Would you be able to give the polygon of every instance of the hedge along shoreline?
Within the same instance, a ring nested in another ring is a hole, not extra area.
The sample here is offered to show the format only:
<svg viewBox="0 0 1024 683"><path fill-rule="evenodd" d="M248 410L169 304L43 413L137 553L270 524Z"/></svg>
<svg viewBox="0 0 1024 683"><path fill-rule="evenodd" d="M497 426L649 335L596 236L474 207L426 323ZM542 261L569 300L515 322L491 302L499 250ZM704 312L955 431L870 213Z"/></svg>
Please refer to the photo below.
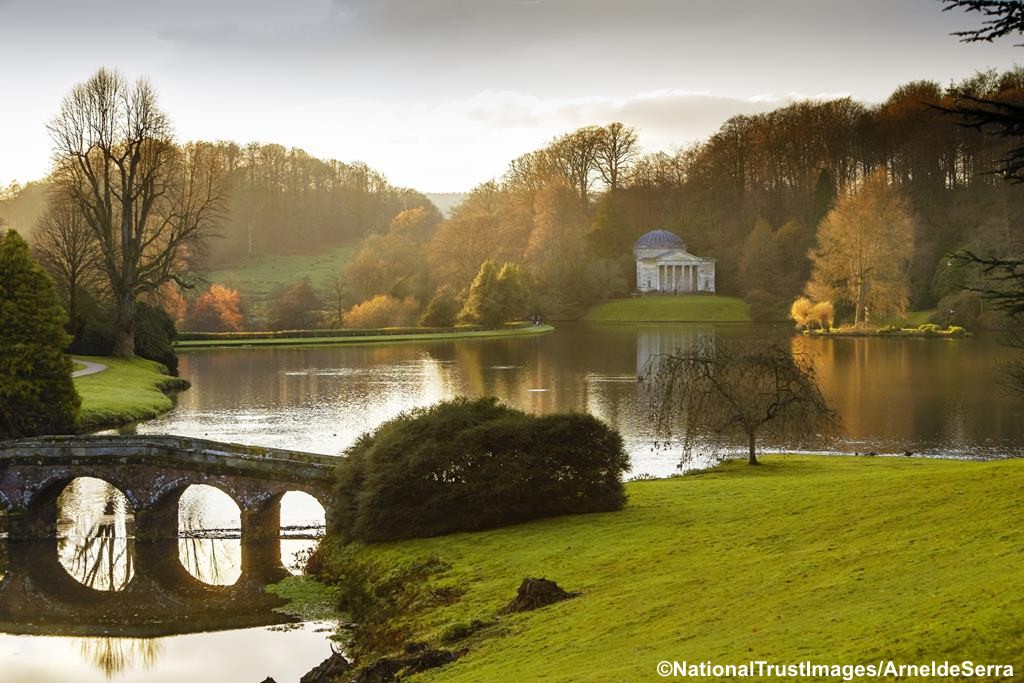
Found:
<svg viewBox="0 0 1024 683"><path fill-rule="evenodd" d="M497 328L463 327L449 328L393 328L350 330L346 329L324 330L291 330L258 332L208 333L183 332L178 334L175 349L185 350L224 347L261 346L295 346L384 343L410 341L421 341L530 335L546 333L555 330L551 325L535 325L527 323Z"/></svg>

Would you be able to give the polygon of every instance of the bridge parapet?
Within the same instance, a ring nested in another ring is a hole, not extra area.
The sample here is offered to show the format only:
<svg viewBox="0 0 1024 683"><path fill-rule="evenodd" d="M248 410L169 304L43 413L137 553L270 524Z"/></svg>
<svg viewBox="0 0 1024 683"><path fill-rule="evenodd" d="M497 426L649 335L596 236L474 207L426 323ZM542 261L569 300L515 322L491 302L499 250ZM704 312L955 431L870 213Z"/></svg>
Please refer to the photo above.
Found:
<svg viewBox="0 0 1024 683"><path fill-rule="evenodd" d="M56 499L67 484L78 476L103 479L123 492L136 516L136 538L144 541L177 537L178 500L188 486L203 483L223 490L240 506L243 537L248 541L278 537L280 524L279 499L289 491L302 491L315 497L330 515L337 457L174 436L148 435L140 436L97 436L49 437L0 442L0 506L9 509L8 531L10 539L50 537L56 533Z"/></svg>

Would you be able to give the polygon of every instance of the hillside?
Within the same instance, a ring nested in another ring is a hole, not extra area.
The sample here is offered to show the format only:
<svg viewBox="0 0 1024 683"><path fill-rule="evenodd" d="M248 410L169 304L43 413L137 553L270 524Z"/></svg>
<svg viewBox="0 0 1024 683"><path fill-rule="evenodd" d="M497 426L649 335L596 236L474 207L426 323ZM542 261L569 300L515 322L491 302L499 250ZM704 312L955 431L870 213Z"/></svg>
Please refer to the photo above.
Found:
<svg viewBox="0 0 1024 683"><path fill-rule="evenodd" d="M205 275L211 284L219 283L238 290L249 303L261 304L271 291L278 287L290 285L308 276L316 289L321 290L326 287L331 276L343 273L344 267L357 249L354 245L343 245L324 249L314 254L294 254L251 257L209 272Z"/></svg>

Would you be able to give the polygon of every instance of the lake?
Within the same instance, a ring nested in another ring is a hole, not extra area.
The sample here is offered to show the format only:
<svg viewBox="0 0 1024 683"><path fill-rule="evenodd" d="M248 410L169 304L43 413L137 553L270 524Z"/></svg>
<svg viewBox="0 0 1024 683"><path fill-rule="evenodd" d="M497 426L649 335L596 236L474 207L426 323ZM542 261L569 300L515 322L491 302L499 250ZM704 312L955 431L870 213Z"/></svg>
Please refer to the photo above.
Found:
<svg viewBox="0 0 1024 683"><path fill-rule="evenodd" d="M688 346L701 336L748 339L786 338L812 358L825 396L842 417L846 434L835 449L846 452L915 453L946 456L1006 457L1024 455L1024 423L1019 418L1019 406L998 384L999 364L1015 358L1015 352L1000 345L996 334L984 334L965 339L815 338L793 336L788 325L740 324L706 325L605 325L563 324L547 335L501 339L316 348L256 348L195 351L181 356L181 372L194 386L179 396L176 410L138 427L140 433L169 433L339 455L358 436L403 411L455 396L495 396L515 407L532 412L587 411L621 431L633 461L633 472L664 476L677 471L679 449L653 449L656 442L636 378L650 357Z"/></svg>
<svg viewBox="0 0 1024 683"><path fill-rule="evenodd" d="M590 412L621 431L632 459L632 475L666 476L678 471L679 446L659 447L636 378L652 355L672 352L708 335L717 339L785 339L813 359L824 395L842 417L846 434L832 452L914 453L940 457L1019 457L1024 455L1024 421L1019 420L1019 405L999 387L999 366L1016 355L988 333L962 340L870 338L805 339L783 325L606 325L562 324L552 333L533 337L317 348L249 348L194 351L182 355L180 369L194 386L179 396L174 411L136 427L139 433L167 433L338 455L360 435L401 412L456 396L496 396L510 405L538 414L573 410ZM184 619L162 610L165 602L140 592L142 568L154 562L140 556L129 534L130 514L120 493L98 480L77 480L61 498L61 537L53 542L0 549L11 556L3 562L5 599L25 600L28 617L0 624L0 661L4 662L3 681L258 681L271 674L280 683L295 680L331 653L325 633L312 624L289 624L256 587L239 585L241 542L231 533L238 528L238 510L224 494L204 486L189 491L181 506L179 527L197 532L168 550L185 571L175 581L207 585L214 599L233 599L229 591L245 591L244 608L215 612ZM323 523L322 509L310 498L292 493L283 505L282 523L303 529ZM282 539L281 554L287 565L312 544L308 537ZM143 601L123 626L116 620L132 599ZM78 585L90 587L89 600L79 595ZM791 444L767 444L768 448L794 450ZM23 575L42 577L25 583Z"/></svg>

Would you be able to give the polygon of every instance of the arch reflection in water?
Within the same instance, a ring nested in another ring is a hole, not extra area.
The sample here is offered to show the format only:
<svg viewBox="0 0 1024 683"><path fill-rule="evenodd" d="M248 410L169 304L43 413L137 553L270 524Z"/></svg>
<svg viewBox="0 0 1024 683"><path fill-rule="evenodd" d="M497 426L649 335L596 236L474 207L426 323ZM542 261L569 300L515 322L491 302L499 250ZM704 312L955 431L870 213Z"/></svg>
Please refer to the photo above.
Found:
<svg viewBox="0 0 1024 683"><path fill-rule="evenodd" d="M71 481L57 497L58 558L61 564L68 573L85 586L102 591L120 591L126 588L134 575L133 540L129 538L133 523L133 513L123 493L107 482L95 478L83 477Z"/></svg>
<svg viewBox="0 0 1024 683"><path fill-rule="evenodd" d="M179 558L182 565L192 576L206 584L227 586L236 584L241 575L241 513L236 503L227 493L209 485L193 485L188 487L182 495L179 502Z"/></svg>
<svg viewBox="0 0 1024 683"><path fill-rule="evenodd" d="M281 537L281 560L290 573L297 575L302 573L309 555L317 544L317 539L324 533L326 516L323 506L312 496L304 492L292 491L283 495L280 502Z"/></svg>

